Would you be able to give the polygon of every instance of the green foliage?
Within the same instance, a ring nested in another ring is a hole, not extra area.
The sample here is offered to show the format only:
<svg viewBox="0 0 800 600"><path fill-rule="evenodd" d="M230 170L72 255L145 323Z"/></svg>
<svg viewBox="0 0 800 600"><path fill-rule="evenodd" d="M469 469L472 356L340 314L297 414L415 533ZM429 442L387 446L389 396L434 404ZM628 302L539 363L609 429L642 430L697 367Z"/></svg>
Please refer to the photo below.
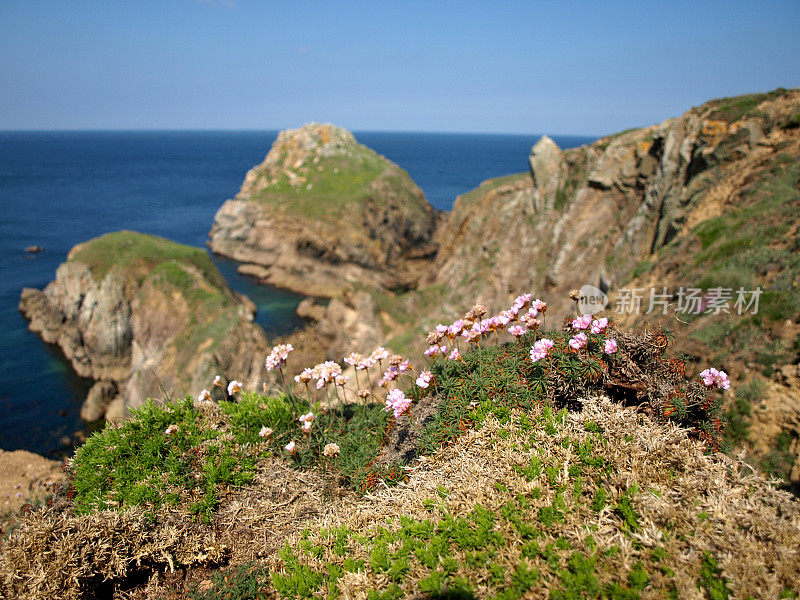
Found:
<svg viewBox="0 0 800 600"><path fill-rule="evenodd" d="M711 600L726 600L730 597L731 591L728 587L726 579L722 576L716 560L709 552L706 552L702 562L699 582L699 586L706 590Z"/></svg>
<svg viewBox="0 0 800 600"><path fill-rule="evenodd" d="M139 269L144 273L162 264L190 266L200 271L203 278L216 288L227 288L226 282L205 250L177 243L161 237L125 230L109 233L82 244L70 255L69 260L86 264L91 270L94 277L99 280L113 268L122 270ZM178 275L173 268L170 273L178 280L188 283L187 274Z"/></svg>
<svg viewBox="0 0 800 600"><path fill-rule="evenodd" d="M787 90L779 88L770 92L763 93L749 94L717 100L711 102L713 109L708 118L716 120L723 120L729 122L733 122L752 114L758 105L767 100L771 100L782 96L786 94Z"/></svg>
<svg viewBox="0 0 800 600"><path fill-rule="evenodd" d="M218 490L229 485L242 485L252 480L254 461L236 448L217 431L204 424L191 398L158 406L149 401L141 408L132 412L132 419L119 427L110 424L90 438L77 452L69 472L76 512L82 514L98 509L115 508L122 509L141 504L156 511L163 503L188 505L191 512L208 521L216 505ZM172 433L166 433L169 427L178 428Z"/></svg>

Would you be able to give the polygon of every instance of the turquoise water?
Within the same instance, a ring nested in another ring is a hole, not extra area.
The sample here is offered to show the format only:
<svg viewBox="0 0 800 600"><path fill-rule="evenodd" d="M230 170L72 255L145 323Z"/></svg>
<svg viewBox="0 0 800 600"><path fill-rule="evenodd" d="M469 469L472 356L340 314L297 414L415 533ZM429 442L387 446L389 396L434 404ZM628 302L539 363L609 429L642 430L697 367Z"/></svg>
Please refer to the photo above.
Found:
<svg viewBox="0 0 800 600"><path fill-rule="evenodd" d="M182 243L203 247L216 211L225 199L235 196L248 169L263 160L278 132L272 131L255 132L0 132L0 254L3 258L0 281L0 448L11 450L20 448L55 456L72 450L74 433L86 427L79 417L79 406L92 382L75 376L58 349L44 343L30 331L16 308L22 287L43 287L54 278L56 269L73 245L107 232L125 228L163 236ZM358 140L403 166L424 191L434 208L449 210L456 196L473 188L487 178L527 170L527 155L539 136L355 132ZM293 312L301 297L289 292L255 284L253 280L239 275L233 262L215 256L217 264L233 288L249 296L259 306L258 321L270 336L286 334L302 324ZM591 138L553 137L564 148L591 142ZM26 257L24 247L42 245L45 253Z"/></svg>

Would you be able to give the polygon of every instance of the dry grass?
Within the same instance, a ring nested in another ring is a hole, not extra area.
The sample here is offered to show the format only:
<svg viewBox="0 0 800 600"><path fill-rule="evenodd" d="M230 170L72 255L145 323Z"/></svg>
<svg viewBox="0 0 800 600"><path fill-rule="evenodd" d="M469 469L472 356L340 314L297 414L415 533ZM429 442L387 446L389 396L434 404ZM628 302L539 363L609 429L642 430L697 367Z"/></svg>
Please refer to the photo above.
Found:
<svg viewBox="0 0 800 600"><path fill-rule="evenodd" d="M475 597L488 598L512 585L510 575L520 563L537 570L541 576L525 597L544 597L563 586L570 553L597 557L594 575L600 585L626 582L635 563L641 562L650 579L641 597L660 597L671 591L681 598L704 597L698 583L706 551L716 558L734 598L775 598L787 588L796 590L800 579L800 504L789 495L775 489L742 463L723 456L704 456L701 445L673 426L654 425L648 418L605 400L589 402L582 413L571 413L555 435L548 435L537 425L528 433L490 419L482 429L472 431L431 458L421 458L408 483L364 499L357 508L324 517L313 528L309 540L325 552L298 552L301 562L322 573L332 564L344 565L344 557L336 553L331 529L344 525L350 533L347 559L364 560L363 568L344 573L337 585L342 598L365 599L371 590L387 589L391 582L389 576L370 567L372 540L381 536L381 527L395 533L401 531L400 515L421 522L450 516L456 519L468 517L477 503L497 516L493 530L504 540L494 553L495 571L505 569L505 579L493 579L488 565L468 567L470 554L456 547L450 549L459 569L452 575L470 581ZM566 549L550 564L542 555L524 557L526 540L508 519L498 518L504 507L515 506L523 522L534 523L537 510L551 504L559 488L564 490L564 518L541 526L536 540L540 549L560 542ZM590 420L604 428L602 452L608 468L587 478L576 495L569 469L580 462L571 447L560 444L565 440L585 441L594 436L584 428ZM414 559L399 586L406 598L425 594L418 584L433 571ZM555 481L543 472L530 482L514 468L526 464L533 455L558 469ZM626 527L616 507L625 496L638 516L638 528ZM608 505L597 513L590 501L600 485L608 492ZM285 566L282 560L273 556L270 566L279 573ZM303 536L296 534L289 539L294 548L303 545ZM531 500L528 509L514 503L520 497ZM655 561L652 550L660 547L666 554Z"/></svg>

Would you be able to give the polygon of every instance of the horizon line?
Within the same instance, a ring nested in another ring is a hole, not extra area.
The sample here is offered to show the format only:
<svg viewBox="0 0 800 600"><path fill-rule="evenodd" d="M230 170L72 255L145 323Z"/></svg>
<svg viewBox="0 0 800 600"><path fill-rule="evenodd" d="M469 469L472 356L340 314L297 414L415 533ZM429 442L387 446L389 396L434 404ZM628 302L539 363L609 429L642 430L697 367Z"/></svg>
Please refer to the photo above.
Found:
<svg viewBox="0 0 800 600"><path fill-rule="evenodd" d="M17 129L0 129L0 134L13 133L216 133L265 133L278 132L297 128L291 127L287 128L39 128ZM343 128L353 133L396 133L462 135L501 135L521 137L539 137L546 135L550 137L577 138L591 138L595 140L619 133L615 132L600 135L596 134L541 133L490 131L425 130L375 129L351 129ZM304 124L316 122L312 121Z"/></svg>

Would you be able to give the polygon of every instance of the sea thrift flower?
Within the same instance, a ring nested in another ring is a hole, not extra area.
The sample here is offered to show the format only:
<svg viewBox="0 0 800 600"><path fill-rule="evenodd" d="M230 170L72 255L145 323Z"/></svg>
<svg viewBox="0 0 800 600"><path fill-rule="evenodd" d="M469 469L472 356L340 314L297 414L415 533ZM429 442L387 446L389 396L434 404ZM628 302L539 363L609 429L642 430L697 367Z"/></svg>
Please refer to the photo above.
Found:
<svg viewBox="0 0 800 600"><path fill-rule="evenodd" d="M166 428L165 433L167 435L171 435L176 432L178 431L178 425L176 424L171 424Z"/></svg>
<svg viewBox="0 0 800 600"><path fill-rule="evenodd" d="M313 412L309 411L309 412L302 415L298 418L298 421L302 423L313 422L315 418L315 416Z"/></svg>
<svg viewBox="0 0 800 600"><path fill-rule="evenodd" d="M223 386L221 378L219 375L216 375L213 380L213 385L217 386L222 388Z"/></svg>
<svg viewBox="0 0 800 600"><path fill-rule="evenodd" d="M617 341L614 339L609 339L605 341L603 349L605 353L610 355L616 353L618 348Z"/></svg>
<svg viewBox="0 0 800 600"><path fill-rule="evenodd" d="M708 368L700 373L700 377L702 378L703 382L706 386L713 386L719 374L718 370L714 368Z"/></svg>
<svg viewBox="0 0 800 600"><path fill-rule="evenodd" d="M388 361L390 365L394 366L398 366L403 360L402 356L397 354L389 356L389 361Z"/></svg>
<svg viewBox="0 0 800 600"><path fill-rule="evenodd" d="M554 342L551 339L543 338L534 343L530 353L532 362L536 362L543 359L547 356L549 350L554 346Z"/></svg>
<svg viewBox="0 0 800 600"><path fill-rule="evenodd" d="M525 328L520 325L516 325L509 327L508 332L514 336L514 337L519 338L526 333Z"/></svg>
<svg viewBox="0 0 800 600"><path fill-rule="evenodd" d="M363 360L363 356L361 354L353 352L343 359L344 362L349 365L354 366L361 362Z"/></svg>
<svg viewBox="0 0 800 600"><path fill-rule="evenodd" d="M387 395L385 411L392 410L395 418L397 418L405 412L411 404L411 400L405 396L405 394L399 388L391 389Z"/></svg>
<svg viewBox="0 0 800 600"><path fill-rule="evenodd" d="M533 312L533 308L529 312L519 317L520 322L524 324L527 328L531 330L535 330L541 325L541 321L536 318L536 313Z"/></svg>
<svg viewBox="0 0 800 600"><path fill-rule="evenodd" d="M443 338L445 334L435 330L428 333L426 340L429 345L437 345Z"/></svg>
<svg viewBox="0 0 800 600"><path fill-rule="evenodd" d="M298 383L308 384L314 377L311 368L305 368L300 374L295 376L294 380Z"/></svg>
<svg viewBox="0 0 800 600"><path fill-rule="evenodd" d="M268 372L281 367L283 363L279 358L271 354L266 358L265 365Z"/></svg>
<svg viewBox="0 0 800 600"><path fill-rule="evenodd" d="M532 294L527 293L519 296L514 300L513 305L516 310L519 311L523 309L529 305L532 299Z"/></svg>
<svg viewBox="0 0 800 600"><path fill-rule="evenodd" d="M459 360L461 359L461 355L458 349L459 348L454 347L448 357L449 360Z"/></svg>
<svg viewBox="0 0 800 600"><path fill-rule="evenodd" d="M335 378L335 384L341 387L344 387L349 379L349 376L344 375L340 375Z"/></svg>
<svg viewBox="0 0 800 600"><path fill-rule="evenodd" d="M425 356L436 356L439 352L439 346L437 345L431 345L424 353Z"/></svg>
<svg viewBox="0 0 800 600"><path fill-rule="evenodd" d="M376 361L380 361L389 358L389 353L386 349L382 347L378 347L372 352L370 357Z"/></svg>
<svg viewBox="0 0 800 600"><path fill-rule="evenodd" d="M570 347L576 350L578 350L586 346L588 339L587 335L582 332L577 334L572 338L568 342Z"/></svg>
<svg viewBox="0 0 800 600"><path fill-rule="evenodd" d="M476 304L466 313L464 319L471 322L475 321L481 317L486 314L487 310L486 306L480 304Z"/></svg>
<svg viewBox="0 0 800 600"><path fill-rule="evenodd" d="M438 324L435 328L436 331L444 336L445 335L447 334L449 329L448 326L442 324Z"/></svg>
<svg viewBox="0 0 800 600"><path fill-rule="evenodd" d="M356 370L365 370L370 368L376 365L378 361L371 357L366 357L356 365Z"/></svg>
<svg viewBox="0 0 800 600"><path fill-rule="evenodd" d="M363 389L358 392L358 396L363 400L367 398L372 395L370 391L365 389Z"/></svg>
<svg viewBox="0 0 800 600"><path fill-rule="evenodd" d="M597 320L594 320L591 322L590 331L595 334L598 334L605 330L608 325L608 319L604 317Z"/></svg>
<svg viewBox="0 0 800 600"><path fill-rule="evenodd" d="M587 329L590 325L592 321L592 315L583 315L572 320L572 325L573 329L578 330L583 330Z"/></svg>
<svg viewBox="0 0 800 600"><path fill-rule="evenodd" d="M547 303L537 298L531 304L531 312L536 316L540 313L545 313L547 308Z"/></svg>
<svg viewBox="0 0 800 600"><path fill-rule="evenodd" d="M413 370L413 366L410 364L410 360L409 359L405 359L401 361L397 367L400 373L404 373L408 371L409 370Z"/></svg>
<svg viewBox="0 0 800 600"><path fill-rule="evenodd" d="M337 456L340 452L340 447L335 443L329 443L324 446L323 452L323 456L330 458Z"/></svg>
<svg viewBox="0 0 800 600"><path fill-rule="evenodd" d="M210 392L206 389L203 389L200 393L198 397L198 400L202 402L207 402L212 400Z"/></svg>
<svg viewBox="0 0 800 600"><path fill-rule="evenodd" d="M236 380L232 380L228 385L227 390L228 395L232 396L242 391L242 384Z"/></svg>
<svg viewBox="0 0 800 600"><path fill-rule="evenodd" d="M432 373L429 371L422 371L416 380L416 385L421 388L425 389L429 387L432 377Z"/></svg>
<svg viewBox="0 0 800 600"><path fill-rule="evenodd" d="M709 387L715 384L718 388L726 390L730 388L730 381L726 372L718 370L714 368L708 368L701 372L700 375L705 385Z"/></svg>
<svg viewBox="0 0 800 600"><path fill-rule="evenodd" d="M447 335L452 339L460 335L466 324L463 319L458 319L449 327Z"/></svg>
<svg viewBox="0 0 800 600"><path fill-rule="evenodd" d="M290 441L285 447L285 450L291 454L295 454L296 452L296 445L294 441Z"/></svg>
<svg viewBox="0 0 800 600"><path fill-rule="evenodd" d="M271 437L273 433L273 431L270 427L262 426L259 432L259 436L263 438L267 439Z"/></svg>

